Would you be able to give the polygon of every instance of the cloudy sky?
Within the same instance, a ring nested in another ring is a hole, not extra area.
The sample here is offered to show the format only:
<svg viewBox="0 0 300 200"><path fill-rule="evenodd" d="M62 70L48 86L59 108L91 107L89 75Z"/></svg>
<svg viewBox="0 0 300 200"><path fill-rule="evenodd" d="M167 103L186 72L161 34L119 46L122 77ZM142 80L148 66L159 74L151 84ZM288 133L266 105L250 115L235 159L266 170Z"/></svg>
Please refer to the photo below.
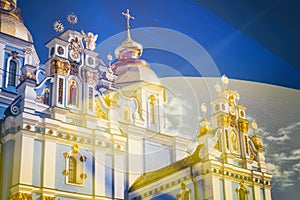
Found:
<svg viewBox="0 0 300 200"><path fill-rule="evenodd" d="M284 199L295 200L299 198L300 176L300 108L298 104L300 101L300 91L298 90L266 84L237 80L229 80L229 88L238 91L240 95L239 103L247 106L246 116L251 121L256 120L258 127L257 134L261 136L263 140L268 170L273 173L272 187L273 185L272 193L273 199ZM190 138L195 142L198 131L199 119L203 117L200 107L202 103L206 103L208 110L208 115L211 114L210 102L215 96L214 86L217 82L221 82L220 78L201 78L177 77L175 78L166 78L162 79L162 83L166 86L168 95L168 101L166 105L167 122L169 126L168 132L179 135L183 135ZM249 136L253 135L253 131L249 130ZM191 141L191 148L194 146Z"/></svg>
<svg viewBox="0 0 300 200"><path fill-rule="evenodd" d="M160 77L177 76L218 76L225 74L231 78L258 82L299 89L295 90L267 85L238 83L233 86L241 93L241 101L249 107L248 116L256 120L260 126L259 132L263 136L266 148L267 159L270 163L269 168L273 171L274 179L273 199L296 199L297 190L300 186L298 177L300 165L299 135L300 111L298 105L300 84L299 43L299 13L296 8L300 8L296 1L280 0L272 0L264 1L254 0L248 3L232 0L224 1L189 0L185 1L173 0L158 1L148 0L139 1L135 0L123 1L93 0L85 1L77 0L51 1L29 0L19 0L17 5L21 8L23 18L26 25L31 32L42 63L46 61L48 49L44 46L51 38L60 35L53 30L52 24L59 19L64 25L66 29L72 29L99 34L97 50L107 64L106 53L114 53L114 50L124 38L125 20L121 14L129 8L135 19L131 24L133 38L144 45L143 58L152 64L152 68ZM172 128L174 132L179 131L183 134L192 138L196 130L200 114L199 101L204 101L208 104L214 93L207 82L192 83L186 80L178 84L171 81L168 88L170 106L179 102L186 121L179 117L172 118L179 126ZM79 20L73 27L66 20L67 15L73 12L78 16ZM176 116L174 109L172 114Z"/></svg>

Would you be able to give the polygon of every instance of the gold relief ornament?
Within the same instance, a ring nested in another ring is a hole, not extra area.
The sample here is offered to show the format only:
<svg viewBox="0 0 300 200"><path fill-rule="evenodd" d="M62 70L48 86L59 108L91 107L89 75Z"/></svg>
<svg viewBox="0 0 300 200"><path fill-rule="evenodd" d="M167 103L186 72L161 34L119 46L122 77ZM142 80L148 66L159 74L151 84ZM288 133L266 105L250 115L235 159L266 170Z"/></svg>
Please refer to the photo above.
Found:
<svg viewBox="0 0 300 200"><path fill-rule="evenodd" d="M68 157L68 153L66 152L63 153L64 158L67 158Z"/></svg>
<svg viewBox="0 0 300 200"><path fill-rule="evenodd" d="M11 195L9 199L10 200L33 200L33 196L32 194L24 193L16 193L18 194Z"/></svg>
<svg viewBox="0 0 300 200"><path fill-rule="evenodd" d="M235 193L236 191L238 195L238 199L241 199L248 200L248 196L250 192L249 191L245 186L244 183L244 181L241 181L239 186L240 187L236 188Z"/></svg>
<svg viewBox="0 0 300 200"><path fill-rule="evenodd" d="M106 114L101 108L99 101L95 100L95 108L96 112L95 110L96 114L97 119L98 118L107 119Z"/></svg>
<svg viewBox="0 0 300 200"><path fill-rule="evenodd" d="M88 174L84 173L80 175L80 178L86 180L87 179L87 175Z"/></svg>
<svg viewBox="0 0 300 200"><path fill-rule="evenodd" d="M261 140L261 136L255 135L251 138L256 148L257 148L259 152L263 152L264 151L263 146L263 144Z"/></svg>
<svg viewBox="0 0 300 200"><path fill-rule="evenodd" d="M68 48L70 49L68 50L73 50L79 52L83 51L82 50L79 39L77 38L79 37L76 37L71 39L71 43Z"/></svg>
<svg viewBox="0 0 300 200"><path fill-rule="evenodd" d="M234 96L232 95L230 95L228 99L229 100L229 104L230 106L234 106Z"/></svg>
<svg viewBox="0 0 300 200"><path fill-rule="evenodd" d="M78 144L76 144L72 146L72 152L75 154L79 153L78 152L79 147Z"/></svg>
<svg viewBox="0 0 300 200"><path fill-rule="evenodd" d="M177 195L176 193L176 198L179 200L190 200L191 189L187 188L185 183L181 183L181 190Z"/></svg>
<svg viewBox="0 0 300 200"><path fill-rule="evenodd" d="M155 95L152 95L152 94L148 97L150 101L150 104L154 105L156 100L156 99Z"/></svg>
<svg viewBox="0 0 300 200"><path fill-rule="evenodd" d="M51 65L50 72L51 70L51 75L53 75L57 73L58 74L65 75L65 76L69 73L70 69L70 63L68 61L64 62L56 59L53 59L50 64Z"/></svg>
<svg viewBox="0 0 300 200"><path fill-rule="evenodd" d="M45 196L41 196L40 199L41 200L56 200L56 198L54 197Z"/></svg>
<svg viewBox="0 0 300 200"><path fill-rule="evenodd" d="M86 46L86 49L93 50L95 49L96 45L96 43L95 43L98 37L98 34L94 35L92 32L88 32L87 34L82 30L81 32L83 36Z"/></svg>
<svg viewBox="0 0 300 200"><path fill-rule="evenodd" d="M62 173L65 177L66 176L68 175L68 170L63 170Z"/></svg>
<svg viewBox="0 0 300 200"><path fill-rule="evenodd" d="M231 120L229 116L230 115L225 114L227 115L222 115L218 116L217 120L218 122L218 126L221 127L223 126L228 127L230 124Z"/></svg>
<svg viewBox="0 0 300 200"><path fill-rule="evenodd" d="M244 133L248 133L249 127L249 121L245 119L241 119L241 117L238 121L240 122L238 122L239 124L239 131Z"/></svg>
<svg viewBox="0 0 300 200"><path fill-rule="evenodd" d="M36 75L35 74L28 71L27 72L23 74L20 78L20 81L22 81L26 79L36 80Z"/></svg>

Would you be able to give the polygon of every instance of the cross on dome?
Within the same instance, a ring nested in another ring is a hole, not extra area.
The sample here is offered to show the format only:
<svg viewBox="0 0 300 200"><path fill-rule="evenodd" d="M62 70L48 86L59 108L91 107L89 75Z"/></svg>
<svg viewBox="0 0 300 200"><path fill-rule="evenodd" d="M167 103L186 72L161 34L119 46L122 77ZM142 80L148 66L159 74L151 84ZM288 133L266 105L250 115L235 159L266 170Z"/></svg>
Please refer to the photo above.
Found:
<svg viewBox="0 0 300 200"><path fill-rule="evenodd" d="M134 21L134 17L130 15L129 10L128 8L126 13L122 12L122 15L125 16L126 20L127 18L127 29L131 28L130 27L130 19L133 19Z"/></svg>

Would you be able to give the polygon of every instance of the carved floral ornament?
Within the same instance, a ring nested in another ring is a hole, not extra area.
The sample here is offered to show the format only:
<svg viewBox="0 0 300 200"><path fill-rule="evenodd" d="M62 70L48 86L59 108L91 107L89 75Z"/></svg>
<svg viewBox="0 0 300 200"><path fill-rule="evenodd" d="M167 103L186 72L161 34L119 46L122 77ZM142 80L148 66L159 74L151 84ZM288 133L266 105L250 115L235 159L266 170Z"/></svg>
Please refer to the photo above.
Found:
<svg viewBox="0 0 300 200"><path fill-rule="evenodd" d="M69 46L69 50L73 50L78 52L82 52L82 50L79 39L77 38L79 37L74 37L76 38L72 38L71 41L70 45Z"/></svg>
<svg viewBox="0 0 300 200"><path fill-rule="evenodd" d="M51 75L53 75L57 73L58 74L67 75L69 73L70 67L70 63L66 61L67 62L60 61L62 60L53 59L50 64L51 64Z"/></svg>
<svg viewBox="0 0 300 200"><path fill-rule="evenodd" d="M18 194L11 195L9 199L10 200L33 200L33 196L32 194L24 193L16 193Z"/></svg>

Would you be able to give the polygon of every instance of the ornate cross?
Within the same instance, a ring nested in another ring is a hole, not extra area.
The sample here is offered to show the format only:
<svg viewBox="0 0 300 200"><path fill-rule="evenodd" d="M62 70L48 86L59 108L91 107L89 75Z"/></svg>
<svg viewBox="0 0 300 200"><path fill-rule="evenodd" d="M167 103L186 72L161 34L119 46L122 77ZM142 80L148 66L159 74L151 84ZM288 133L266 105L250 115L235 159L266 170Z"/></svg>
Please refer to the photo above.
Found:
<svg viewBox="0 0 300 200"><path fill-rule="evenodd" d="M18 52L17 51L13 51L10 53L10 57L11 55L14 59L19 58Z"/></svg>
<svg viewBox="0 0 300 200"><path fill-rule="evenodd" d="M128 8L126 13L122 12L122 15L125 16L126 20L127 18L127 29L131 28L130 27L130 19L134 19L134 17L130 15L129 10Z"/></svg>

